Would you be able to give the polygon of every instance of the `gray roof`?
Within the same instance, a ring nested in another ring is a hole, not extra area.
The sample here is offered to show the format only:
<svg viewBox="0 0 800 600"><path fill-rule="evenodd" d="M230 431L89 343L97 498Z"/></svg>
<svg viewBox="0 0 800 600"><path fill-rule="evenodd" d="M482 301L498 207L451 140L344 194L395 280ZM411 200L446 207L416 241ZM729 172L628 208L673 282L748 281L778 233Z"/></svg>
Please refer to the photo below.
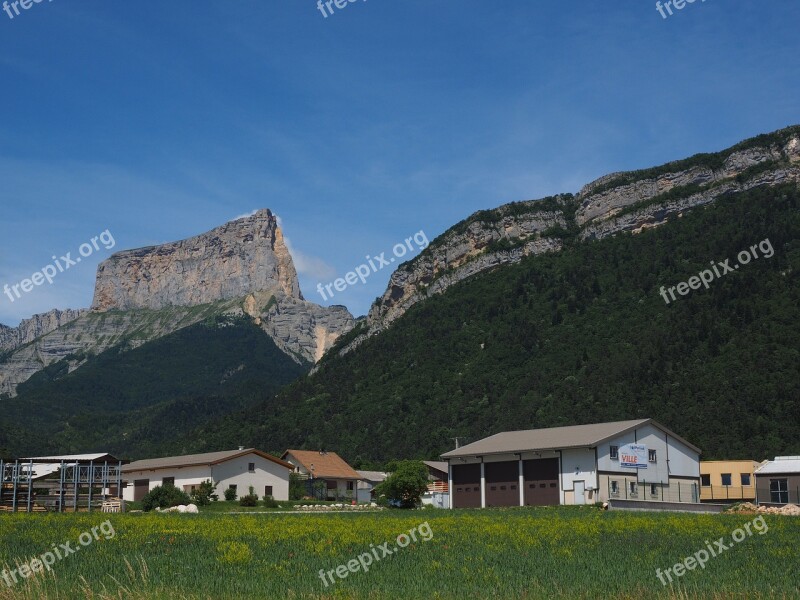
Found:
<svg viewBox="0 0 800 600"><path fill-rule="evenodd" d="M445 473L449 473L449 464L445 461L423 461L423 463L429 467L436 469Z"/></svg>
<svg viewBox="0 0 800 600"><path fill-rule="evenodd" d="M532 451L551 450L570 448L588 448L595 447L606 440L611 439L647 424L657 427L699 453L699 449L651 419L640 419L625 421L539 429L505 432L499 433L443 454L441 458L452 458Z"/></svg>
<svg viewBox="0 0 800 600"><path fill-rule="evenodd" d="M253 453L293 470L293 465L266 453L250 448L251 449L223 451L208 453L140 460L124 466L122 472L128 472L192 466L215 465L238 457Z"/></svg>
<svg viewBox="0 0 800 600"><path fill-rule="evenodd" d="M31 457L19 460L30 460L42 462L85 462L105 460L114 461L118 462L118 459L107 453L90 453L86 454L63 455L51 456Z"/></svg>
<svg viewBox="0 0 800 600"><path fill-rule="evenodd" d="M388 476L387 473L383 472L373 471L357 470L357 473L362 477L361 481L373 482L374 483L381 482L385 481Z"/></svg>
<svg viewBox="0 0 800 600"><path fill-rule="evenodd" d="M785 457L778 457L773 461L768 461L754 472L756 475L789 474L800 474L800 456L787 456Z"/></svg>

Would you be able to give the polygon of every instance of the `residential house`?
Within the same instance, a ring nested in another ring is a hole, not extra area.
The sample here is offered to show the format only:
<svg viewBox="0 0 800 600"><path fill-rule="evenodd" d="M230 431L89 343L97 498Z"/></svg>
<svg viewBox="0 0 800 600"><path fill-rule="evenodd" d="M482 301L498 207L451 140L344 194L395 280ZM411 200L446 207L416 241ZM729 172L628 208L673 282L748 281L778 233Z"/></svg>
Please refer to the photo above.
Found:
<svg viewBox="0 0 800 600"><path fill-rule="evenodd" d="M421 498L422 505L430 505L439 508L449 508L449 464L445 461L423 461L428 470L428 477L429 481L428 488Z"/></svg>
<svg viewBox="0 0 800 600"><path fill-rule="evenodd" d="M367 503L374 501L374 488L381 483L387 478L388 474L384 472L358 470L357 472L361 478L358 482L357 487L357 499L359 503Z"/></svg>
<svg viewBox="0 0 800 600"><path fill-rule="evenodd" d="M331 500L341 499L354 501L357 497L357 484L361 477L353 468L334 452L297 450L287 450L281 458L294 466L294 470L304 478L312 480L325 482L324 493L325 498Z"/></svg>
<svg viewBox="0 0 800 600"><path fill-rule="evenodd" d="M227 489L235 489L238 497L248 494L251 486L259 497L268 495L277 500L289 500L289 480L293 465L272 455L252 448L248 449L241 448L236 450L141 460L125 465L122 469L124 479L123 492L125 501L140 501L147 492L158 486L170 484L188 493L194 490L203 482L209 480L217 484L216 492L221 498Z"/></svg>

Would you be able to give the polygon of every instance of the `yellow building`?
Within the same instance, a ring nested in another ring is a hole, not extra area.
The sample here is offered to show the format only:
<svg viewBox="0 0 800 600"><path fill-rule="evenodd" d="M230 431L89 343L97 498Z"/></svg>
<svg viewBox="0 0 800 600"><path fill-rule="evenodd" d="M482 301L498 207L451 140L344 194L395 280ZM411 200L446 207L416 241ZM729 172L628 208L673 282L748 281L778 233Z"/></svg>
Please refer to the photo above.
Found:
<svg viewBox="0 0 800 600"><path fill-rule="evenodd" d="M756 492L754 472L762 463L750 460L737 460L735 461L700 461L701 487L700 501L706 502L755 501L756 497Z"/></svg>

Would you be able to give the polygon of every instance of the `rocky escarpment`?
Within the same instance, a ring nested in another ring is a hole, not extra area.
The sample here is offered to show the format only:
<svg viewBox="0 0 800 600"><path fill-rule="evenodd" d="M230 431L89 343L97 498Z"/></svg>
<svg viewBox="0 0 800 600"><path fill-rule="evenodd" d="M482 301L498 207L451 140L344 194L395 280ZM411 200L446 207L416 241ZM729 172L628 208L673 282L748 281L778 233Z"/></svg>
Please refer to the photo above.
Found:
<svg viewBox="0 0 800 600"><path fill-rule="evenodd" d="M275 216L267 209L187 240L148 248L117 253L99 266L92 311L56 311L33 318L16 329L0 328L0 394L14 395L18 385L46 367L55 369L60 376L83 366L88 357L114 348L121 351L136 347L217 315L250 315L284 352L300 363L315 363L337 339L354 327L353 316L343 307L322 307L303 300L294 266Z"/></svg>
<svg viewBox="0 0 800 600"><path fill-rule="evenodd" d="M289 297L302 298L295 268L275 216L268 210L259 210L254 215L231 222L204 234L177 242L117 253L99 265L92 309L98 311L139 309L144 308L156 310L168 306L190 306L243 297L252 292L260 291L281 292Z"/></svg>
<svg viewBox="0 0 800 600"><path fill-rule="evenodd" d="M251 316L284 352L306 362L317 363L341 335L351 330L355 324L355 320L345 306L322 307L304 300L279 294L269 294L261 292L247 296L243 303L243 312Z"/></svg>
<svg viewBox="0 0 800 600"><path fill-rule="evenodd" d="M634 233L663 224L672 216L713 202L722 196L766 185L800 182L800 126L796 126L750 139L720 153L699 155L643 171L613 173L588 184L575 196L567 195L536 201L509 204L493 210L479 211L438 238L413 261L401 266L392 276L385 292L372 306L359 334L339 351L345 353L370 336L384 329L416 303L469 277L500 265L518 262L523 257L561 249L563 238L581 242L627 231Z"/></svg>
<svg viewBox="0 0 800 600"><path fill-rule="evenodd" d="M55 309L46 313L35 315L29 319L22 320L18 327L12 328L0 325L0 352L7 352L12 351L78 318L88 311L84 309L75 310L71 309L61 310Z"/></svg>
<svg viewBox="0 0 800 600"><path fill-rule="evenodd" d="M767 136L760 136L718 154L702 155L646 171L609 175L585 186L577 196L580 203L574 219L581 228L580 239L597 239L623 231L637 232L664 223L671 216L692 208L710 203L727 194L742 192L755 187L800 181L800 127L792 127Z"/></svg>
<svg viewBox="0 0 800 600"><path fill-rule="evenodd" d="M20 347L0 364L0 394L16 395L16 387L43 369L58 364L59 375L67 374L81 367L89 357L112 349L123 351L137 347L181 329L219 315L250 315L275 342L278 347L299 363L314 363L334 344L338 337L352 329L355 320L345 307L323 307L277 292L276 294L258 293L245 297L189 307L166 307L158 310L142 309L122 311L86 312L78 318Z"/></svg>
<svg viewBox="0 0 800 600"><path fill-rule="evenodd" d="M425 251L413 260L400 266L392 275L386 291L372 306L364 324L364 332L349 343L342 351L347 352L371 335L383 330L400 317L413 305L432 295L441 293L462 280L489 269L518 262L527 256L558 250L562 244L559 236L549 236L548 232L564 231L569 225L563 210L571 200L571 194L537 201L516 202L488 211L480 211L455 226L433 241Z"/></svg>

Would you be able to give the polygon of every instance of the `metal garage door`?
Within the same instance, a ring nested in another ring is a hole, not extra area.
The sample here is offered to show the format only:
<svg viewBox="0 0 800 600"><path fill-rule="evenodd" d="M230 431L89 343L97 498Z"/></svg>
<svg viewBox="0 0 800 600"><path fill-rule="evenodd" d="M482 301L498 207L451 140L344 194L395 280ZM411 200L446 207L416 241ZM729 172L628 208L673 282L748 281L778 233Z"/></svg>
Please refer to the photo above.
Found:
<svg viewBox="0 0 800 600"><path fill-rule="evenodd" d="M485 463L484 468L486 483L486 507L499 506L519 506L519 465L518 461L506 461L508 462Z"/></svg>
<svg viewBox="0 0 800 600"><path fill-rule="evenodd" d="M560 504L558 458L530 460L523 461L523 471L525 483L525 504L531 506L554 505Z"/></svg>
<svg viewBox="0 0 800 600"><path fill-rule="evenodd" d="M466 465L455 465L452 467L453 485L453 508L481 508L480 475L480 464L468 464Z"/></svg>
<svg viewBox="0 0 800 600"><path fill-rule="evenodd" d="M134 501L141 501L148 492L149 490L149 479L145 479L141 480L134 480Z"/></svg>

